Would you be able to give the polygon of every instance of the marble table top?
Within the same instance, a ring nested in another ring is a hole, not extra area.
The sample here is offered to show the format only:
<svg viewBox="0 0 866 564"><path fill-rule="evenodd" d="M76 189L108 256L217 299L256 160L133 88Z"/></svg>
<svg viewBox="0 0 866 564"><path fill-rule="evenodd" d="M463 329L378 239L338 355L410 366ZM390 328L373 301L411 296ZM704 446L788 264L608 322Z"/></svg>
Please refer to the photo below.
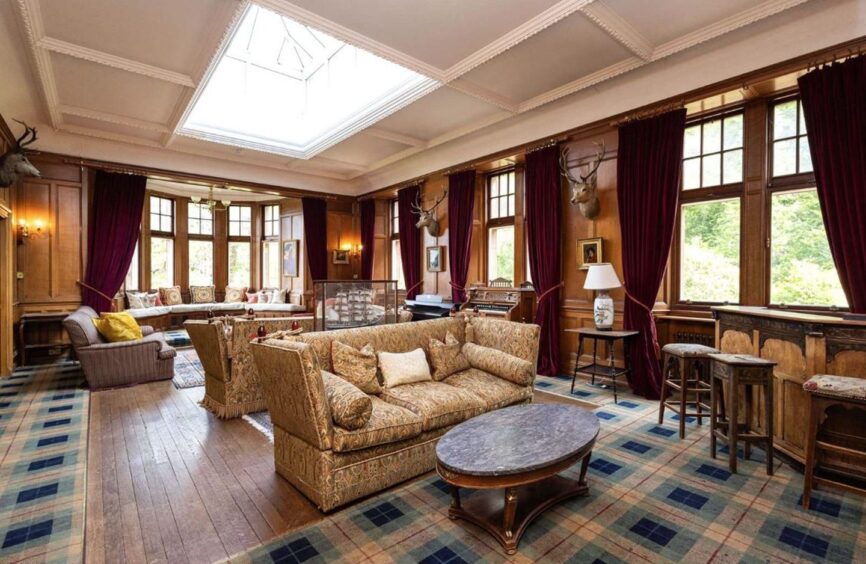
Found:
<svg viewBox="0 0 866 564"><path fill-rule="evenodd" d="M526 404L499 409L465 421L446 433L439 441L436 450L438 463L447 469L460 474L474 476L497 476L523 473L555 464L575 454L596 438L600 427L596 414L579 407L560 404Z"/></svg>

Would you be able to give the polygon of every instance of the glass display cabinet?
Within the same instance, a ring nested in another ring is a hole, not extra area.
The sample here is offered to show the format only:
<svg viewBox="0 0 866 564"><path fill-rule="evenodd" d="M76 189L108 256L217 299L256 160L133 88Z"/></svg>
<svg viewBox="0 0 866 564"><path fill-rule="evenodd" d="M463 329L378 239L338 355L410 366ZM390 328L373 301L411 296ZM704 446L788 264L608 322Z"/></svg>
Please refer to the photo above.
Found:
<svg viewBox="0 0 866 564"><path fill-rule="evenodd" d="M325 331L396 323L398 314L397 299L397 280L322 280L314 282L314 331Z"/></svg>

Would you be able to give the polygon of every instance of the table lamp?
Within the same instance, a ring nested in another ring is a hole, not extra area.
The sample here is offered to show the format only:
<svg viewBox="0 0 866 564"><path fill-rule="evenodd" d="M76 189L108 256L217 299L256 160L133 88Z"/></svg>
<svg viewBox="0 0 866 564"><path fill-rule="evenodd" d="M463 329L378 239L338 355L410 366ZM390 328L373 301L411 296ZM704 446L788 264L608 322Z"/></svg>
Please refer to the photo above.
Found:
<svg viewBox="0 0 866 564"><path fill-rule="evenodd" d="M609 263L590 264L583 289L599 291L594 302L594 318L597 330L611 330L614 323L614 303L607 290L622 287L613 266Z"/></svg>

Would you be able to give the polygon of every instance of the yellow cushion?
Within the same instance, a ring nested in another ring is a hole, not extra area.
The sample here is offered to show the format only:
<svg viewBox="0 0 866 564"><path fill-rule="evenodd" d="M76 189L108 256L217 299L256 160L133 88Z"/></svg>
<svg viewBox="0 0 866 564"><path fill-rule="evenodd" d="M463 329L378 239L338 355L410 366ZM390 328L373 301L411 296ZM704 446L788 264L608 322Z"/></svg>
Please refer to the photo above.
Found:
<svg viewBox="0 0 866 564"><path fill-rule="evenodd" d="M99 332L110 342L116 342L138 340L143 338L141 329L136 321L129 313L123 312L116 313L103 313L100 318L93 318L93 322Z"/></svg>

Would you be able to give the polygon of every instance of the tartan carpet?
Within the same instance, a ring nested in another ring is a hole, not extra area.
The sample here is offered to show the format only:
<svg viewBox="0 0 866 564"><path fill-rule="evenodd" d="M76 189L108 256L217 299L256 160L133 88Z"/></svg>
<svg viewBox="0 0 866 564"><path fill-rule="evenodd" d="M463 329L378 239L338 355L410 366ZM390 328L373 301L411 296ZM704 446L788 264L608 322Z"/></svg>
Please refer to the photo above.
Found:
<svg viewBox="0 0 866 564"><path fill-rule="evenodd" d="M0 380L0 562L13 562L24 560L60 562L80 562L83 556L87 434L89 410L89 392L82 388L84 378L77 364L68 361L49 365L18 369L8 378Z"/></svg>
<svg viewBox="0 0 866 564"><path fill-rule="evenodd" d="M687 421L687 438L679 441L675 415L667 413L664 425L657 425L658 403L621 391L616 405L611 391L580 382L570 394L571 377L538 377L536 388L593 402L602 427L588 468L589 496L567 501L547 511L528 528L512 561L589 562L863 562L866 558L866 498L834 491L816 491L810 512L801 508L802 475L780 462L773 477L765 475L762 450L753 449L752 460L740 462L738 474L730 474L723 456L714 461L709 455L708 425L699 427L694 420ZM502 549L490 535L469 523L447 519L450 497L448 485L433 472L338 511L318 522L285 534L265 544L231 558L236 563L360 561L446 563L507 560ZM573 467L564 474L576 477L579 469Z"/></svg>

